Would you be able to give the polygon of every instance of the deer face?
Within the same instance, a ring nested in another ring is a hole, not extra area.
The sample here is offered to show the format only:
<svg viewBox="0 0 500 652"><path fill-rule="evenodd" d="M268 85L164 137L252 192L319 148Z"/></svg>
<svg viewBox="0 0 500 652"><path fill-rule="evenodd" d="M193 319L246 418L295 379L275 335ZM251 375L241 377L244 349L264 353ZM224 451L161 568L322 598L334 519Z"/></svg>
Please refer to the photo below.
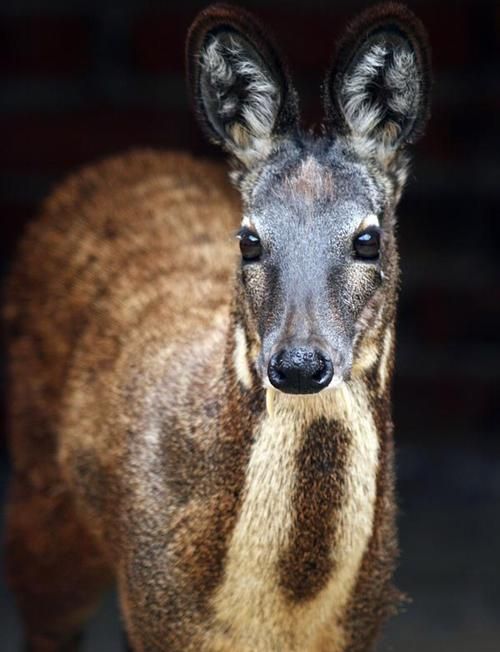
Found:
<svg viewBox="0 0 500 652"><path fill-rule="evenodd" d="M428 58L422 26L410 12L394 5L383 5L361 15L338 48L337 60L325 80L325 123L322 136L305 135L299 130L296 94L285 69L259 25L247 13L217 5L202 13L191 29L188 46L190 80L198 115L209 136L230 153L234 167L233 178L242 193L244 210L240 232L241 264L238 275L238 313L251 361L264 384L288 393L306 394L337 386L349 376L363 350L363 343L384 320L397 280L397 253L394 236L395 210L406 176L407 162L406 147L421 132L428 114Z"/></svg>
<svg viewBox="0 0 500 652"><path fill-rule="evenodd" d="M257 364L261 377L279 390L294 393L312 393L327 387L334 387L348 375L353 362L353 346L365 310L375 302L383 284L384 257L381 225L384 207L384 189L356 159L346 157L340 145L336 147L329 143L324 152L318 151L318 140L309 145L288 142L273 162L268 161L253 190L239 234L242 259L239 277L247 322L257 331L261 344Z"/></svg>

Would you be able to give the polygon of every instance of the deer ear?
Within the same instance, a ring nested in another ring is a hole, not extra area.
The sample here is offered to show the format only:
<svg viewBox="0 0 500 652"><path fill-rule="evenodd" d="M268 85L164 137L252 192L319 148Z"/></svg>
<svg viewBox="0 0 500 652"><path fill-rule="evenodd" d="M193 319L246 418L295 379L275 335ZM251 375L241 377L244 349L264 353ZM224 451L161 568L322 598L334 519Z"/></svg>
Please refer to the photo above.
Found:
<svg viewBox="0 0 500 652"><path fill-rule="evenodd" d="M383 165L388 165L399 148L406 143L414 142L422 133L429 114L430 86L430 50L425 29L417 17L404 6L393 3L386 3L372 8L361 14L352 24L339 44L336 59L324 83L327 120L337 131L351 135L358 145L369 155L377 157Z"/></svg>
<svg viewBox="0 0 500 652"><path fill-rule="evenodd" d="M210 139L217 144L221 145L247 167L268 154L272 144L271 138L294 128L298 120L297 98L287 72L270 41L257 21L246 11L221 4L215 4L201 12L192 25L188 34L186 53L189 87L192 100L199 121Z"/></svg>

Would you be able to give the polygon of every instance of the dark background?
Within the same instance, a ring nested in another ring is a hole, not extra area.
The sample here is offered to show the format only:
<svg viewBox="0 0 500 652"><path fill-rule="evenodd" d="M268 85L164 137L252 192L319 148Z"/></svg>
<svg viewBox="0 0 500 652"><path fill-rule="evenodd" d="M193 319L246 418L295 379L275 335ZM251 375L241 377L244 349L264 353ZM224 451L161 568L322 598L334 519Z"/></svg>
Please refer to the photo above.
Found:
<svg viewBox="0 0 500 652"><path fill-rule="evenodd" d="M398 328L397 367L394 388L402 558L397 582L414 600L389 626L378 650L413 652L498 652L500 648L500 469L498 372L500 205L500 3L471 0L462 2L421 0L408 3L425 22L432 42L435 78L432 118L425 137L415 148L413 170L400 210L400 239L403 271ZM113 3L95 0L2 0L0 7L0 245L2 273L6 271L22 229L53 185L77 166L135 146L182 148L213 157L219 153L204 142L187 107L183 76L183 48L186 29L197 11L208 3L125 0ZM291 65L301 96L305 124L317 124L321 118L319 87L338 35L347 21L367 2L265 0L245 3L272 29ZM111 596L92 625L87 650L113 652L120 647L114 602ZM0 649L9 652L19 649L19 628L12 601L0 580ZM4 451L3 479L9 465Z"/></svg>

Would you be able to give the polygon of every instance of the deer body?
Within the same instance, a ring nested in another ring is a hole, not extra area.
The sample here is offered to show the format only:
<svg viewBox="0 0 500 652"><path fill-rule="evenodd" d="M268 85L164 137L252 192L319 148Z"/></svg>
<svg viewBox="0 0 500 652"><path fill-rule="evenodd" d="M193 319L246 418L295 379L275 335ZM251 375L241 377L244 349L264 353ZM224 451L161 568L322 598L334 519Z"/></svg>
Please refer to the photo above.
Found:
<svg viewBox="0 0 500 652"><path fill-rule="evenodd" d="M340 263L345 254L337 252L335 276L343 279L337 295L331 288L332 274L321 262L334 241L322 242L330 221L345 219L335 243L380 223L376 215L388 210L387 225L399 194L402 164L387 174L372 164L364 166L348 147L349 141L280 136L273 144L263 130L267 117L241 113L247 121L236 125L226 112L227 89L210 96L211 85L234 82L227 69L218 81L224 57L249 83L250 101L254 82L286 106L286 85L274 88L273 75L264 67L264 79L249 65L264 65L240 32L243 18L255 29L252 19L221 6L204 13L191 31L198 69L193 79L218 140L224 115L228 150L242 165L234 176L241 195L231 188L221 167L180 154L135 153L88 168L59 188L25 236L10 282L6 310L9 327L12 386L11 448L14 465L8 512L8 566L31 648L36 652L68 650L103 589L115 579L129 639L137 652L195 651L218 652L362 652L370 648L383 621L393 609L396 596L390 581L396 555L390 398L398 264L393 233L387 228L384 261L374 262ZM242 266L238 265L231 237L242 215ZM299 246L324 221L315 255ZM250 57L244 69L230 61L241 46ZM278 254L277 238L288 230L292 232ZM293 230L280 224L291 219Z"/></svg>

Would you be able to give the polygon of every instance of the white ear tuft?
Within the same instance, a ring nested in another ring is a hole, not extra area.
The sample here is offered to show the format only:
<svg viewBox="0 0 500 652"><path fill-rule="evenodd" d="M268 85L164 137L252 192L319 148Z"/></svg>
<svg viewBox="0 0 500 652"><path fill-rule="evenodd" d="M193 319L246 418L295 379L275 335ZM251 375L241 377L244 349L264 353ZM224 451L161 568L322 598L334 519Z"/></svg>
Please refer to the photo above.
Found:
<svg viewBox="0 0 500 652"><path fill-rule="evenodd" d="M188 75L192 97L200 123L212 141L223 146L236 159L248 168L268 155L281 134L295 129L298 121L297 98L286 70L269 39L257 21L246 11L225 5L213 5L201 13L194 22L188 35L187 50Z"/></svg>
<svg viewBox="0 0 500 652"><path fill-rule="evenodd" d="M355 130L358 135L367 135L378 125L383 115L383 108L378 102L373 102L369 92L370 85L375 84L383 69L387 52L386 48L375 44L372 49L365 52L355 69L346 74L340 93L339 101L345 117L349 125L355 126Z"/></svg>
<svg viewBox="0 0 500 652"><path fill-rule="evenodd" d="M213 121L218 119L228 137L241 149L267 150L280 105L281 98L279 88L267 70L248 57L248 51L232 34L225 42L213 36L200 57L200 66L206 77L205 90L213 95L212 104L216 115L212 116Z"/></svg>
<svg viewBox="0 0 500 652"><path fill-rule="evenodd" d="M407 128L414 120L421 104L421 89L416 61L414 53L402 48L393 47L381 41L366 49L345 75L343 82L339 88L339 104L345 119L353 135L364 142L365 149L382 158L390 157L394 150L398 148Z"/></svg>
<svg viewBox="0 0 500 652"><path fill-rule="evenodd" d="M394 51L392 64L388 66L385 76L385 82L389 91L389 95L388 102L390 109L402 115L409 114L416 112L421 101L421 88L417 71L417 63L413 52L402 50Z"/></svg>
<svg viewBox="0 0 500 652"><path fill-rule="evenodd" d="M351 137L351 142L362 155L378 159L385 166L389 166L404 143L414 142L422 132L429 114L430 57L426 34L421 22L405 7L392 3L373 7L363 13L354 21L339 45L336 61L325 82L325 101L328 121L333 128Z"/></svg>

